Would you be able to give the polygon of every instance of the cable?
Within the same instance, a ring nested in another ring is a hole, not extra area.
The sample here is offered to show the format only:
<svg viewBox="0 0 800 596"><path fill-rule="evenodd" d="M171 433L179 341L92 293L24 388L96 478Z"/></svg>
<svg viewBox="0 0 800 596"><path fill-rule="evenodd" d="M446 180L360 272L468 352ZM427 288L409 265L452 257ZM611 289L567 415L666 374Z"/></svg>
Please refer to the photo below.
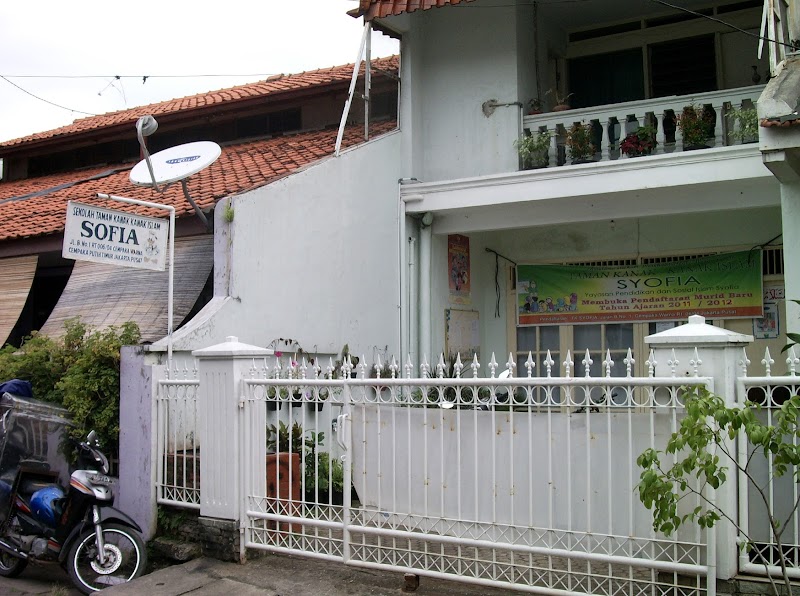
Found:
<svg viewBox="0 0 800 596"><path fill-rule="evenodd" d="M4 75L0 75L4 78L37 78L70 79L84 79L99 78L106 79L111 78L115 79L130 78L139 79L168 78L192 78L215 77L267 77L276 76L281 73L252 73L250 74L197 74L175 75L14 75L8 74Z"/></svg>
<svg viewBox="0 0 800 596"><path fill-rule="evenodd" d="M40 97L28 91L9 80L4 76L0 75L0 78L8 83L13 86L34 98L49 104L53 106L73 112L90 116L97 116L97 114L87 112L66 107L55 103Z"/></svg>
<svg viewBox="0 0 800 596"><path fill-rule="evenodd" d="M776 43L787 47L795 51L795 46L790 43L780 42L745 30L720 19L684 8L679 6L674 5L664 0L649 0L652 2L660 4L676 10L684 12L716 22L732 29L736 31L770 43Z"/></svg>

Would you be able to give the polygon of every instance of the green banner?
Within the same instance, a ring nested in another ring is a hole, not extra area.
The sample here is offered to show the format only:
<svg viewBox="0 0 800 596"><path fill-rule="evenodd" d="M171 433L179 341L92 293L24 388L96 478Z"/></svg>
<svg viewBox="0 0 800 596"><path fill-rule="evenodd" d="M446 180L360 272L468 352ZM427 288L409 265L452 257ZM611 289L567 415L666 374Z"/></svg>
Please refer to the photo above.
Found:
<svg viewBox="0 0 800 596"><path fill-rule="evenodd" d="M535 265L518 265L517 270L517 302L518 322L519 326L580 323L672 320L683 319L695 313L711 318L763 317L761 251L754 250L659 264L628 267L602 267Z"/></svg>

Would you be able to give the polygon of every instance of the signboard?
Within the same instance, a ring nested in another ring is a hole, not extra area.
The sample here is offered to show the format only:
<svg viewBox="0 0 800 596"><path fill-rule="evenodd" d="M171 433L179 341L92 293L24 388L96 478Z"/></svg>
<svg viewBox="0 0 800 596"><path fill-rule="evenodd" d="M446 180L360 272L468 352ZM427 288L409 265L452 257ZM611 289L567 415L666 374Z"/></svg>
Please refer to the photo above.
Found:
<svg viewBox="0 0 800 596"><path fill-rule="evenodd" d="M66 258L155 270L165 270L169 224L163 219L141 216L70 201L68 205L62 252L62 256Z"/></svg>
<svg viewBox="0 0 800 596"><path fill-rule="evenodd" d="M448 242L449 299L451 304L470 304L471 281L470 276L470 258L469 237L458 235L448 235Z"/></svg>
<svg viewBox="0 0 800 596"><path fill-rule="evenodd" d="M519 326L583 323L672 320L683 319L695 313L710 318L763 317L761 251L753 250L660 264L625 267L608 267L521 265L517 267L517 311Z"/></svg>

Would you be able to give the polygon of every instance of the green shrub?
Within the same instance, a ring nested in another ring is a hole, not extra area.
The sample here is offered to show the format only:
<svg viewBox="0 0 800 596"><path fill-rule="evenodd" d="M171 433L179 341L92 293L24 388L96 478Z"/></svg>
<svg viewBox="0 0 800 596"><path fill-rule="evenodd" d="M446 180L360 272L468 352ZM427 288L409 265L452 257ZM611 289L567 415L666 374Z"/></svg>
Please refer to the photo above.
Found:
<svg viewBox="0 0 800 596"><path fill-rule="evenodd" d="M71 411L75 425L72 434L75 438L83 438L92 428L97 432L104 450L115 454L118 449L120 388L119 379L120 349L122 345L134 345L139 343L140 333L137 325L132 322L100 331L91 331L76 318L65 321L65 333L62 338L54 339L36 332L24 339L21 347L6 346L0 352L0 380L21 379L31 381L34 398L59 404Z"/></svg>

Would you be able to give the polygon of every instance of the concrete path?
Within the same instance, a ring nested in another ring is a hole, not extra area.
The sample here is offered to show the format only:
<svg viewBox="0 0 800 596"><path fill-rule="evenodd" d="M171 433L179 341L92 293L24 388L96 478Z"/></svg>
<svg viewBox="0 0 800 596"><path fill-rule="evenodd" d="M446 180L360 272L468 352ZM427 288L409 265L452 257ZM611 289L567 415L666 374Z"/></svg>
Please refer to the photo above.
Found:
<svg viewBox="0 0 800 596"><path fill-rule="evenodd" d="M344 564L301 557L268 554L242 565L203 558L180 565L165 568L126 584L105 589L102 596L178 596L188 594L193 596L378 596L403 594L404 576L400 573L355 568ZM417 591L408 593L420 596L500 596L519 592L421 577Z"/></svg>
<svg viewBox="0 0 800 596"><path fill-rule="evenodd" d="M0 594L11 596L78 596L81 592L74 588L67 573L58 564L48 563L44 564L29 564L23 573L17 578L8 578L0 577Z"/></svg>

